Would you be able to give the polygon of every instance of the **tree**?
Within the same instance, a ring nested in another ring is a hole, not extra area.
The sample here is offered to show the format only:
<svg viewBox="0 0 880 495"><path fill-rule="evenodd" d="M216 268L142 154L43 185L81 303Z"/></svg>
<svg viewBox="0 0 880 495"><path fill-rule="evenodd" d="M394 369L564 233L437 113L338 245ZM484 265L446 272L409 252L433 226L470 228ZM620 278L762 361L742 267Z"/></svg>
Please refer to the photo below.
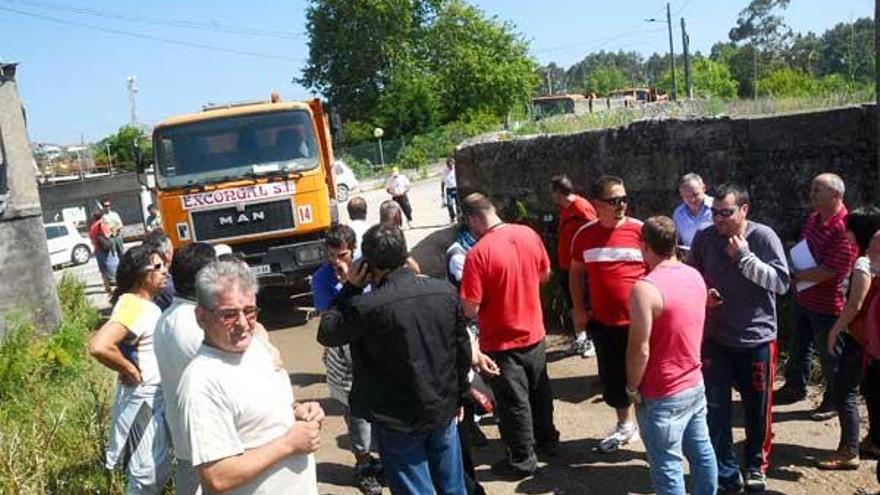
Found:
<svg viewBox="0 0 880 495"><path fill-rule="evenodd" d="M389 73L387 83L384 87L377 104L377 118L382 128L391 130L388 137L425 133L438 125L442 118L442 103L437 93L437 81L435 76L419 66L414 58L410 57L399 62Z"/></svg>
<svg viewBox="0 0 880 495"><path fill-rule="evenodd" d="M309 56L307 64L297 82L310 89L327 97L344 120L362 120L372 117L383 88L388 81L388 74L396 62L419 50L415 43L421 38L417 33L422 27L420 23L431 17L439 2L425 2L406 0L312 0L306 11L306 23L309 36Z"/></svg>
<svg viewBox="0 0 880 495"><path fill-rule="evenodd" d="M737 96L738 90L738 83L731 74L728 66L701 56L694 59L692 63L692 80L695 97L707 97L714 96L726 98L733 98ZM672 84L671 71L666 71L660 86L668 91Z"/></svg>
<svg viewBox="0 0 880 495"><path fill-rule="evenodd" d="M537 71L540 82L538 89L540 94L545 95L567 92L569 87L573 87L568 84L565 69L552 62L547 65L538 68Z"/></svg>
<svg viewBox="0 0 880 495"><path fill-rule="evenodd" d="M93 153L97 162L106 164L111 161L116 169L127 171L134 171L136 167L135 150L135 142L140 144L143 158L147 166L153 163L152 143L143 129L129 125L123 125L117 132L106 137L93 146ZM106 153L109 146L110 156Z"/></svg>
<svg viewBox="0 0 880 495"><path fill-rule="evenodd" d="M629 82L624 74L620 70L615 67L602 67L593 71L587 76L586 83L587 91L595 93L600 96L607 96L611 91L629 86Z"/></svg>
<svg viewBox="0 0 880 495"><path fill-rule="evenodd" d="M783 57L788 41L792 35L792 31L785 23L783 17L773 13L778 9L786 9L791 0L752 0L748 6L739 13L736 26L730 30L729 35L730 40L735 43L745 42L748 51L748 55L741 50L735 54L731 61L737 65L737 70L732 70L739 82L742 89L749 86L752 96L756 96L754 84L760 77L761 72L775 71L784 65ZM752 76L750 84L745 78L743 69L745 56L750 56L752 64Z"/></svg>
<svg viewBox="0 0 880 495"><path fill-rule="evenodd" d="M528 45L514 30L512 25L483 17L481 11L458 0L452 0L445 4L428 30L426 38L429 53L428 68L437 79L437 87L445 112L445 121L455 120L469 111L483 112L502 118L515 108L525 107L538 83L535 61L528 55Z"/></svg>
<svg viewBox="0 0 880 495"><path fill-rule="evenodd" d="M834 74L841 74L849 80L864 83L874 81L875 67L874 24L873 20L869 18L861 18L852 23L840 23L828 30L822 35L819 62L819 73L823 75Z"/></svg>
<svg viewBox="0 0 880 495"><path fill-rule="evenodd" d="M788 68L782 68L771 73L759 80L759 94L772 97L809 97L819 93L821 88L818 80L803 72Z"/></svg>

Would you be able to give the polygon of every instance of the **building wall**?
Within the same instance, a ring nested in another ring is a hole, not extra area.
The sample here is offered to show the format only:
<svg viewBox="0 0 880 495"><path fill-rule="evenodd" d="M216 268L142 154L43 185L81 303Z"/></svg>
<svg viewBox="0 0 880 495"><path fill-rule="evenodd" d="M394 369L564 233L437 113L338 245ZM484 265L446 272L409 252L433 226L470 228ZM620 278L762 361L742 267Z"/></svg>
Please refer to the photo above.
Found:
<svg viewBox="0 0 880 495"><path fill-rule="evenodd" d="M811 179L820 172L837 172L847 184L846 203L852 208L872 200L878 203L876 129L873 106L853 106L835 109L778 116L735 119L723 118L684 120L645 120L622 128L590 131L567 135L540 136L468 145L459 148L456 153L458 182L462 195L474 190L487 192L504 207L519 199L532 218L553 210L549 197L549 180L555 174L567 173L580 191L587 192L592 181L603 174L617 175L624 179L630 199L630 214L640 218L662 213L668 215L680 200L676 189L678 177L689 172L699 173L710 187L725 181L734 181L747 188L752 198L751 219L770 224L787 241L795 240L805 216L809 211L808 192Z"/></svg>

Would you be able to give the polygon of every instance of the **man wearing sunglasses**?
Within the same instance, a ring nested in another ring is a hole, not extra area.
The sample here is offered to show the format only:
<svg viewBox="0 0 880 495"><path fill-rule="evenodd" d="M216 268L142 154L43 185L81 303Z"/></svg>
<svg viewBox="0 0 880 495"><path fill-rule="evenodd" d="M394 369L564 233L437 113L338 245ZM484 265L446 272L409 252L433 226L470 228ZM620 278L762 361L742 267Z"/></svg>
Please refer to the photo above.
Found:
<svg viewBox="0 0 880 495"><path fill-rule="evenodd" d="M635 423L631 401L626 391L626 375L625 362L630 321L628 303L632 287L646 272L641 250L641 234L642 222L626 215L628 200L622 179L612 176L602 176L593 184L591 201L597 210L598 219L583 226L575 235L572 243L569 281L573 302L583 301L587 282L593 314L589 321L586 309L580 304L575 304L573 313L575 330L588 329L595 346L604 401L617 411L617 424L599 445L600 451L610 453L638 438L638 428Z"/></svg>
<svg viewBox="0 0 880 495"><path fill-rule="evenodd" d="M749 196L746 190L734 184L718 185L712 210L713 226L697 233L693 242L689 262L701 272L708 288L706 332L703 345L703 372L707 395L709 432L717 458L719 491L725 493L746 488L750 491L764 491L765 485L772 437L771 426L772 391L777 353L776 345L777 327L776 296L784 294L788 289L790 278L786 257L780 239L770 227L747 219L749 211ZM746 431L744 474L741 470L733 447L731 390L736 385L741 395Z"/></svg>
<svg viewBox="0 0 880 495"><path fill-rule="evenodd" d="M184 372L179 385L179 405L193 465L198 472L204 489L209 493L318 495L313 453L320 447L320 427L325 414L316 402L295 404L288 373L274 363L269 345L260 338L253 338L257 328L256 279L246 264L236 261L217 261L201 269L196 278L196 320L204 332L204 342Z"/></svg>

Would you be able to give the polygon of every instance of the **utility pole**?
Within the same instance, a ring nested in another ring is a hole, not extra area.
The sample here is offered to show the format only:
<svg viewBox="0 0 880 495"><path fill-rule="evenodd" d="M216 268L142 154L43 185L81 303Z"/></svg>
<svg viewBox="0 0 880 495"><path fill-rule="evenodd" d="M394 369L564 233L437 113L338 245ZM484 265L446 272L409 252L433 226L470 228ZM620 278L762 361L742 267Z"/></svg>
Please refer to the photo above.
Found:
<svg viewBox="0 0 880 495"><path fill-rule="evenodd" d="M691 62L689 52L689 35L687 34L685 18L681 17L682 42L683 46L684 64L687 98L692 99L693 97L693 90L692 77Z"/></svg>
<svg viewBox="0 0 880 495"><path fill-rule="evenodd" d="M547 95L553 95L552 76L549 70L548 69L546 73Z"/></svg>
<svg viewBox="0 0 880 495"><path fill-rule="evenodd" d="M667 24L669 37L670 59L670 63L672 79L672 86L671 99L674 100L677 98L677 82L675 66L674 51L673 36L671 20L671 8L669 3L667 1L666 8L667 14L665 23ZM644 20L647 22L665 22L655 18L649 18Z"/></svg>
<svg viewBox="0 0 880 495"><path fill-rule="evenodd" d="M136 84L136 76L129 76L127 79L127 88L130 102L131 126L138 127L138 122L136 108L136 95L138 91L138 88Z"/></svg>
<svg viewBox="0 0 880 495"><path fill-rule="evenodd" d="M667 1L667 23L669 36L670 52L670 61L672 76L673 87L672 90L672 100L677 100L677 84L676 77L675 60L671 19L671 12L670 3Z"/></svg>

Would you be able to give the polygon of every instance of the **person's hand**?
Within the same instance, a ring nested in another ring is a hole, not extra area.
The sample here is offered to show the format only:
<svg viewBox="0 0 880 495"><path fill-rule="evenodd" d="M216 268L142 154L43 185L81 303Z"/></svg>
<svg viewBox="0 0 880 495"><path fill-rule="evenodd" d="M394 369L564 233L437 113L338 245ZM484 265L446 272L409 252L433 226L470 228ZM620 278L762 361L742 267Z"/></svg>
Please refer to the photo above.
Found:
<svg viewBox="0 0 880 495"><path fill-rule="evenodd" d="M499 376L501 372L500 367L487 355L481 352L478 357L477 362L477 368L480 373L487 376L492 377Z"/></svg>
<svg viewBox="0 0 880 495"><path fill-rule="evenodd" d="M344 283L348 281L350 270L351 272L351 266L347 263L343 262L341 263L333 263L332 267L337 278L340 283Z"/></svg>
<svg viewBox="0 0 880 495"><path fill-rule="evenodd" d="M371 280L368 263L364 260L359 261L348 274L348 282L356 287L361 288L365 287Z"/></svg>
<svg viewBox="0 0 880 495"><path fill-rule="evenodd" d="M743 251L748 249L748 243L742 235L735 235L728 238L728 243L725 249L726 254L734 261L738 261Z"/></svg>
<svg viewBox="0 0 880 495"><path fill-rule="evenodd" d="M457 412L456 415L456 419L457 423L461 423L464 419L464 413L465 415L464 409L463 407L459 407Z"/></svg>
<svg viewBox="0 0 880 495"><path fill-rule="evenodd" d="M122 384L128 386L134 386L139 384L142 382L142 378L141 374L139 370L135 368L133 371L119 373L119 378Z"/></svg>
<svg viewBox="0 0 880 495"><path fill-rule="evenodd" d="M571 314L575 330L580 330L578 331L585 329L588 321L589 317L587 310L581 307L576 306L572 308L572 312Z"/></svg>
<svg viewBox="0 0 880 495"><path fill-rule="evenodd" d="M637 388L633 388L628 385L626 387L626 393L631 402L638 407L642 402L642 397L640 393Z"/></svg>
<svg viewBox="0 0 880 495"><path fill-rule="evenodd" d="M707 300L706 304L707 308L711 309L719 306L723 304L724 300L718 290L714 288L709 288L707 292Z"/></svg>
<svg viewBox="0 0 880 495"><path fill-rule="evenodd" d="M828 335L826 344L829 355L832 356L837 357L837 352L835 348L838 338L842 331L842 328L832 328Z"/></svg>
<svg viewBox="0 0 880 495"><path fill-rule="evenodd" d="M316 452L320 447L321 442L320 437L320 426L318 422L314 421L301 421L294 424L286 433L286 437L291 454L306 454Z"/></svg>
<svg viewBox="0 0 880 495"><path fill-rule="evenodd" d="M325 413L318 402L306 402L305 403L301 403L294 406L294 410L295 418L300 421L313 422L311 421L318 422L320 425L325 417Z"/></svg>

